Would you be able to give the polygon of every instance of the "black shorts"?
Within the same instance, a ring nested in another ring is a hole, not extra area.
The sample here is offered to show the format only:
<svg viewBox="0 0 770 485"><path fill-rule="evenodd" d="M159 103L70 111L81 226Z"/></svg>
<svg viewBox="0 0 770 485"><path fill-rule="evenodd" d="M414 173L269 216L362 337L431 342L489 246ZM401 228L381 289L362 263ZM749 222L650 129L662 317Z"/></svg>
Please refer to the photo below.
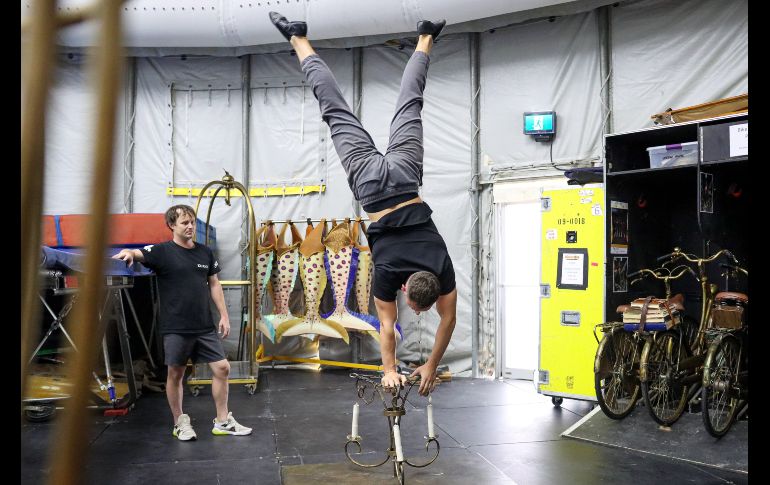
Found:
<svg viewBox="0 0 770 485"><path fill-rule="evenodd" d="M163 338L165 358L165 365L174 366L185 366L190 358L195 364L215 362L226 359L222 342L217 333L213 330L204 334L164 334Z"/></svg>

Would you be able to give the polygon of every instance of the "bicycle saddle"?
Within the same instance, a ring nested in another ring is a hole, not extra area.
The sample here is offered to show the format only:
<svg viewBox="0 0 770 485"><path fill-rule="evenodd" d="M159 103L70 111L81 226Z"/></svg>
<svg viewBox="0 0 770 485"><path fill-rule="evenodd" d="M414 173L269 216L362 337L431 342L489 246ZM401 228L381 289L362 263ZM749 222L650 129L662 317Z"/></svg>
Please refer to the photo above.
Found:
<svg viewBox="0 0 770 485"><path fill-rule="evenodd" d="M715 302L719 303L731 301L734 301L746 304L748 301L748 297L746 294L737 292L719 292L715 298Z"/></svg>

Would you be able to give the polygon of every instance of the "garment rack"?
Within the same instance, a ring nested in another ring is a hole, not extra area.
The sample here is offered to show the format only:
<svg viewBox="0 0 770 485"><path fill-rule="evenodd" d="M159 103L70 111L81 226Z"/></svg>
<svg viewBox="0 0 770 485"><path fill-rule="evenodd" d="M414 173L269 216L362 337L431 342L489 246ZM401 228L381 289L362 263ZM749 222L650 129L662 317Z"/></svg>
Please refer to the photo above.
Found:
<svg viewBox="0 0 770 485"><path fill-rule="evenodd" d="M321 222L322 219L304 218L306 219L284 220L266 219L259 223L263 225L270 223L277 224L286 223L290 223L294 224L299 223L309 223L307 222L317 223ZM327 221L336 220L342 220L349 219L350 221L354 221L358 220L363 221L369 221L369 218L349 217L343 218L327 218L323 219Z"/></svg>

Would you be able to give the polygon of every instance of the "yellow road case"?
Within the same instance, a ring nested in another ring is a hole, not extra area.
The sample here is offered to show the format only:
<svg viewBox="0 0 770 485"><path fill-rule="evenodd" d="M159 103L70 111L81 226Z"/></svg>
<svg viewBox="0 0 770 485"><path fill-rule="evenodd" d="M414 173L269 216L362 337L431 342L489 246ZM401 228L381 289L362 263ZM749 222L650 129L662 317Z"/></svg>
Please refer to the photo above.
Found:
<svg viewBox="0 0 770 485"><path fill-rule="evenodd" d="M552 397L553 405L560 406L563 397L595 401L593 364L597 343L593 335L593 327L602 320L604 304L604 236L605 226L604 191L597 186L542 191L540 332L539 353L538 392Z"/></svg>

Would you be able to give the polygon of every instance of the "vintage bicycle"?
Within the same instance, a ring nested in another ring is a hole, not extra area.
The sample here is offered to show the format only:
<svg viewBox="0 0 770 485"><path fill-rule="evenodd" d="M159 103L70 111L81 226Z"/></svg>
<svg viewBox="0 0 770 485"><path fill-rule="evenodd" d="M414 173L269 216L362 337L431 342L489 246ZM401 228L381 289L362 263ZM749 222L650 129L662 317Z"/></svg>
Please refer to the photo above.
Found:
<svg viewBox="0 0 770 485"><path fill-rule="evenodd" d="M705 427L712 436L719 438L727 433L741 410L748 405L748 325L746 310L748 303L748 296L744 293L729 291L729 277L736 278L740 273L748 277L748 271L736 265L721 264L727 270L723 274L726 278L725 292L716 293L707 332L711 342L704 362L701 394L702 416Z"/></svg>
<svg viewBox="0 0 770 485"><path fill-rule="evenodd" d="M644 343L640 360L640 385L644 401L653 419L662 426L670 426L678 420L684 412L688 401L694 396L695 386L699 386L703 376L703 366L708 348L707 329L712 307L717 291L717 285L709 282L706 270L706 265L724 256L736 265L738 261L729 250L724 249L707 258L698 258L675 247L673 252L658 258L658 261L666 260L666 264L673 264L683 259L690 263L694 263L697 269L697 278L701 288L701 314L697 330L693 339L688 336L686 329L681 326L676 326L655 335Z"/></svg>
<svg viewBox="0 0 770 485"><path fill-rule="evenodd" d="M594 327L594 336L599 344L594 362L595 388L598 402L605 415L613 419L623 419L631 413L640 397L640 380L639 375L642 351L646 342L662 329L653 325L626 323L621 321L600 323ZM665 289L665 298L673 310L673 325L683 325L683 294L672 296L671 281L681 278L685 273L693 272L689 266L683 265L672 268L664 266L653 270L644 268L628 275L631 287L649 277L663 281ZM632 306L627 304L618 306L616 311L621 316ZM596 333L597 328L601 329L604 335L600 343Z"/></svg>

